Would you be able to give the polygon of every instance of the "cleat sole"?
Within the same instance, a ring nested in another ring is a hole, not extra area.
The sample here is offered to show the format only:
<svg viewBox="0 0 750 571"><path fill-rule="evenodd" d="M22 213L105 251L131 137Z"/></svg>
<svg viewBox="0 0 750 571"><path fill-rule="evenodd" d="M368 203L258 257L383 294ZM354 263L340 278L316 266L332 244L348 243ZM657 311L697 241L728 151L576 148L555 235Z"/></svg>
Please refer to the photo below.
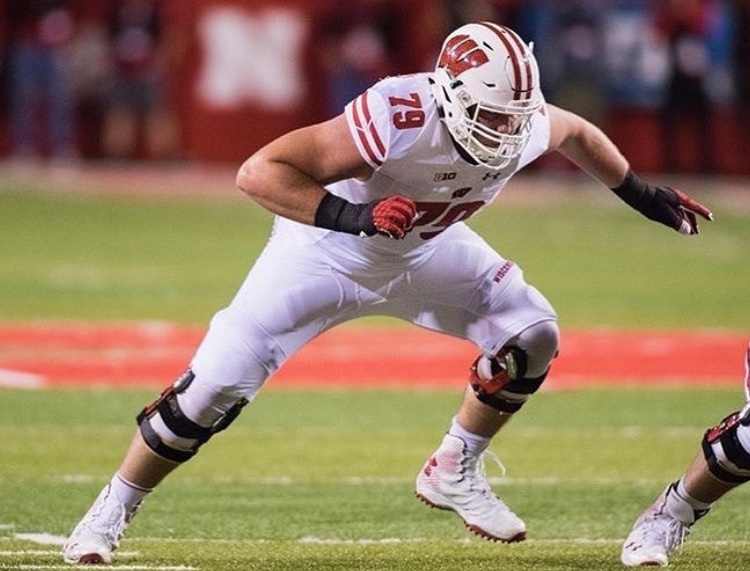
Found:
<svg viewBox="0 0 750 571"><path fill-rule="evenodd" d="M433 502L423 495L415 491L415 496L422 502L431 508L436 509L447 511L453 511L452 508L438 504Z"/></svg>
<svg viewBox="0 0 750 571"><path fill-rule="evenodd" d="M77 562L78 565L103 565L107 563L102 556L97 553L93 553L91 554L86 554L80 557Z"/></svg>
<svg viewBox="0 0 750 571"><path fill-rule="evenodd" d="M503 538L492 535L479 527L468 523L462 519L466 528L473 533L478 536L489 541L505 543L508 544L521 542L526 539L526 532L524 531L517 534L509 538ZM415 496L422 502L429 507L433 509L437 509L447 511L456 511L449 507L434 503L423 495L415 491Z"/></svg>
<svg viewBox="0 0 750 571"><path fill-rule="evenodd" d="M521 542L526 539L526 532L521 532L509 538L501 538L488 533L479 527L464 522L467 529L476 535L488 541L499 542L509 544Z"/></svg>

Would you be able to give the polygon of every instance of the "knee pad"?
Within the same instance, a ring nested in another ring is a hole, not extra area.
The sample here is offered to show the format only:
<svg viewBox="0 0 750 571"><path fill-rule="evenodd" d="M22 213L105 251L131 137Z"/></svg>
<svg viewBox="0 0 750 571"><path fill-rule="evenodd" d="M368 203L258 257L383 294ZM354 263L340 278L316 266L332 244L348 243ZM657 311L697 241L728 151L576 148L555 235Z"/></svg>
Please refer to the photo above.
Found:
<svg viewBox="0 0 750 571"><path fill-rule="evenodd" d="M469 382L476 397L479 401L501 412L508 413L515 413L521 408L531 394L537 391L547 376L547 372L535 378L530 378L526 376L528 358L524 350L516 346L506 346L501 349L495 357L489 358L483 355L477 358L471 367Z"/></svg>
<svg viewBox="0 0 750 571"><path fill-rule="evenodd" d="M750 481L750 454L742 444L738 436L738 430L750 428L750 404L743 409L732 414L723 419L720 423L706 431L702 441L702 449L710 472L717 478L726 483L739 484Z"/></svg>
<svg viewBox="0 0 750 571"><path fill-rule="evenodd" d="M180 406L177 395L185 391L195 378L193 371L189 369L162 393L159 397L143 409L136 418L142 437L151 450L165 459L179 463L187 461L197 453L199 447L207 441L215 434L227 428L249 401L245 398L240 399L222 416L211 426L201 426L187 417Z"/></svg>
<svg viewBox="0 0 750 571"><path fill-rule="evenodd" d="M524 350L527 355L527 365L526 376L535 378L546 373L549 368L551 362L557 354L559 345L560 332L556 320L545 320L526 329L507 344L514 345Z"/></svg>

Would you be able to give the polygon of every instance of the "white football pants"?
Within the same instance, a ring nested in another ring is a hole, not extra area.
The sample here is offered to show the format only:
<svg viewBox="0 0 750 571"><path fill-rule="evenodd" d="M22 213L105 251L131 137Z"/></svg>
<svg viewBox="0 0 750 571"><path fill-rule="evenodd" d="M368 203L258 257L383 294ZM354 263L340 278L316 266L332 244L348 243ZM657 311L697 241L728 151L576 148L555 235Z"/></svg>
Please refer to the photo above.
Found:
<svg viewBox="0 0 750 571"><path fill-rule="evenodd" d="M483 354L491 356L512 339L528 353L528 378L544 374L557 350L556 314L550 304L535 288L525 283L521 269L495 252L484 240L463 224L455 224L416 255L382 258L375 262L354 252L331 247L324 241L305 245L281 233L274 234L229 306L216 313L191 365L196 377L187 390L178 396L181 407L189 419L208 427L241 397L252 400L271 374L314 337L339 324L363 316L392 316L425 328L473 342ZM394 343L398 343L398 332L394 332Z"/></svg>

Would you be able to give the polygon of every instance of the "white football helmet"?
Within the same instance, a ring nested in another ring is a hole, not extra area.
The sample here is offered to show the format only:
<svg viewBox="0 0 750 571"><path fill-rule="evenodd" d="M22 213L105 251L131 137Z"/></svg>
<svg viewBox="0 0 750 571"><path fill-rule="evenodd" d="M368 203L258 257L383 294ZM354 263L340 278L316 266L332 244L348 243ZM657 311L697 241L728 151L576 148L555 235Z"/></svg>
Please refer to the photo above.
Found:
<svg viewBox="0 0 750 571"><path fill-rule="evenodd" d="M474 160L483 165L498 169L504 168L521 154L530 137L531 117L544 103L540 86L538 66L530 47L510 28L487 22L462 25L447 37L442 47L435 70L433 90L442 114L442 118L454 139ZM502 116L503 128L499 129L486 118Z"/></svg>

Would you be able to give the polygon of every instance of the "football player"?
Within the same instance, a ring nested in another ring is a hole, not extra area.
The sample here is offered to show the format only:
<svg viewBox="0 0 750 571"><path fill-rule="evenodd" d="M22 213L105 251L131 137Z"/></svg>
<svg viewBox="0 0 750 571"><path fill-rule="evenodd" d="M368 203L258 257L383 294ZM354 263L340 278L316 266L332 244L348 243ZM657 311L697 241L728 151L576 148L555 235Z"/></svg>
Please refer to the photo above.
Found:
<svg viewBox="0 0 750 571"><path fill-rule="evenodd" d="M697 216L711 220L711 211L675 188L654 186L642 181L610 139L585 119L545 102L533 50L513 30L488 21L461 26L445 39L434 71L383 79L350 102L341 116L285 134L247 158L237 174L237 187L276 216L272 235L229 306L216 313L186 372L137 416L138 428L120 467L71 534L62 552L69 563L107 563L144 497L174 469L192 458L213 435L228 426L277 369L306 343L332 327L363 316L391 316L423 328L473 342L479 355L469 367L466 394L441 441L417 475L415 495L428 505L455 511L471 531L492 541L515 542L526 538L526 524L492 491L484 473L482 457L492 438L543 384L558 349L559 332L554 309L539 291L525 281L521 267L489 246L465 221L494 201L513 175L545 153L559 152L645 216L685 235L698 234Z"/></svg>
<svg viewBox="0 0 750 571"><path fill-rule="evenodd" d="M706 431L701 441L699 452L679 479L669 484L657 499L637 519L622 548L620 561L627 566L668 566L669 557L686 539L694 523L708 513L714 503L734 488L750 480L750 344L745 356L745 376L744 381L746 404L742 409L729 415L716 425Z"/></svg>

